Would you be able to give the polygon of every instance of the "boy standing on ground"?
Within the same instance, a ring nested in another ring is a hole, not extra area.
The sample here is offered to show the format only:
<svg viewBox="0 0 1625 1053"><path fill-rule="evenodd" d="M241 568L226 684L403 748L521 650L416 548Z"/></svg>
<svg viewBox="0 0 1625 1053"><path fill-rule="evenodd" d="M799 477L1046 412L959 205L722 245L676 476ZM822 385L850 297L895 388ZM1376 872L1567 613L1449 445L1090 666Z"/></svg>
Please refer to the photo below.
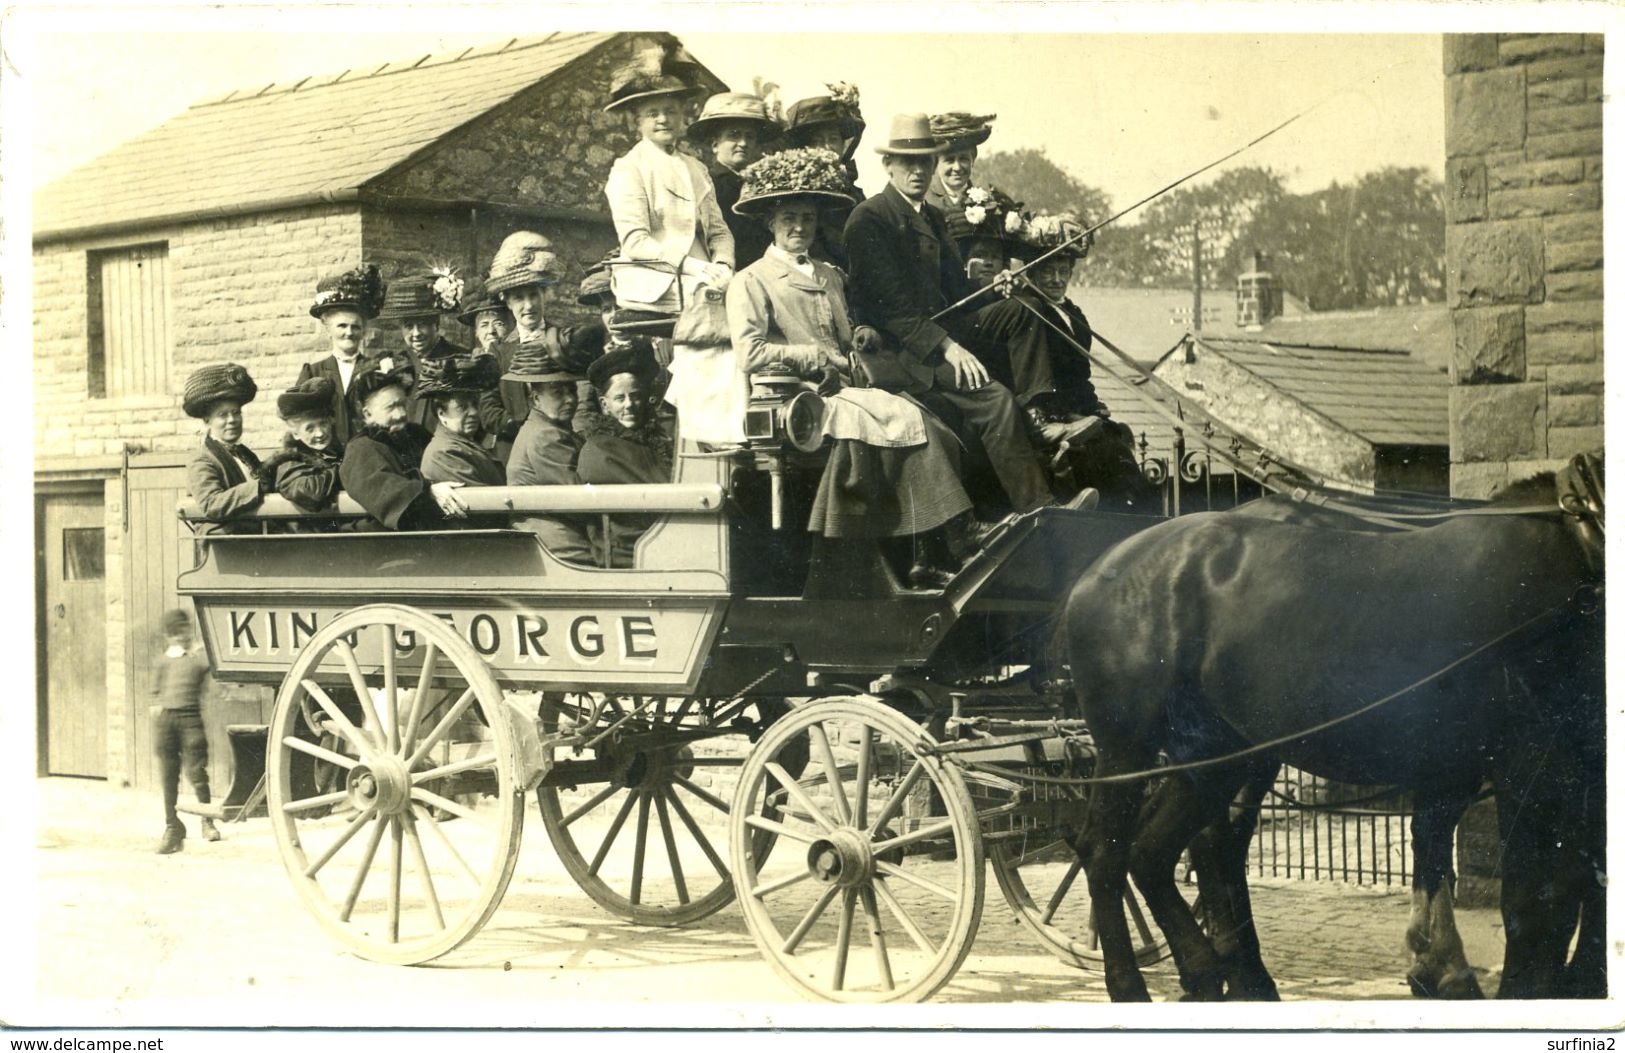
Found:
<svg viewBox="0 0 1625 1053"><path fill-rule="evenodd" d="M201 711L202 688L210 670L207 660L197 649L190 618L184 610L172 609L163 614L162 626L167 647L158 658L154 693L159 707L155 738L165 810L165 829L157 853L170 854L182 850L186 832L177 812L179 778L183 769L200 805L211 802L207 775L208 749ZM205 817L200 824L203 838L215 842L222 838L212 819Z"/></svg>

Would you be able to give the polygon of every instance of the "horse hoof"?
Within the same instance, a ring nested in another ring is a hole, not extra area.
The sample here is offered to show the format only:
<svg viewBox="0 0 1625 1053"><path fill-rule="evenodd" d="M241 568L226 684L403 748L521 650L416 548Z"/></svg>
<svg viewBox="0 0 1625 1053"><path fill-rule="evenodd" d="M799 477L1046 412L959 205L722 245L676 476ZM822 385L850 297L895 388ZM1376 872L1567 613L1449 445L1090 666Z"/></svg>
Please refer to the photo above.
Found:
<svg viewBox="0 0 1625 1053"><path fill-rule="evenodd" d="M1420 999L1432 999L1440 997L1439 989L1440 985L1436 974L1419 962L1414 964L1407 973L1407 981L1413 996Z"/></svg>
<svg viewBox="0 0 1625 1053"><path fill-rule="evenodd" d="M1475 975L1470 969L1464 969L1446 978L1438 987L1436 997L1445 1000L1482 1000L1484 995Z"/></svg>

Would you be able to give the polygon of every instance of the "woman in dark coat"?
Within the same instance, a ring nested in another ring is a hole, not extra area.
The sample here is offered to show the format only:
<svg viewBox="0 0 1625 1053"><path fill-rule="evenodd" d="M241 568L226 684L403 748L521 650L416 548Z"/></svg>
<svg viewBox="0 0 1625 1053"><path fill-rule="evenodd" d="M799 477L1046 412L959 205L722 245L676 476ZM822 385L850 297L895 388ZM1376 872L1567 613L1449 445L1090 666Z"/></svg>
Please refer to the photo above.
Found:
<svg viewBox="0 0 1625 1053"><path fill-rule="evenodd" d="M419 465L431 437L423 428L408 419L408 394L401 377L375 370L358 376L351 386L361 406L364 421L361 432L347 444L339 475L344 490L361 505L372 519L363 529L443 529L466 517L467 507L455 491L461 484L449 482L432 483L424 478Z"/></svg>
<svg viewBox="0 0 1625 1053"><path fill-rule="evenodd" d="M486 450L480 409L482 398L496 391L502 373L494 357L478 356L471 358L452 358L441 363L418 386L418 395L432 406L438 426L424 452L421 467L424 477L431 482L456 482L473 486L501 486L506 480L503 466Z"/></svg>
<svg viewBox="0 0 1625 1053"><path fill-rule="evenodd" d="M263 479L259 458L240 442L243 430L243 406L254 399L258 388L244 367L232 363L204 367L187 378L183 394L183 409L187 415L203 421L207 429L200 448L187 466L188 491L200 507L205 522L194 525L197 534L258 532L254 524L244 525L230 521L256 509L269 486Z"/></svg>

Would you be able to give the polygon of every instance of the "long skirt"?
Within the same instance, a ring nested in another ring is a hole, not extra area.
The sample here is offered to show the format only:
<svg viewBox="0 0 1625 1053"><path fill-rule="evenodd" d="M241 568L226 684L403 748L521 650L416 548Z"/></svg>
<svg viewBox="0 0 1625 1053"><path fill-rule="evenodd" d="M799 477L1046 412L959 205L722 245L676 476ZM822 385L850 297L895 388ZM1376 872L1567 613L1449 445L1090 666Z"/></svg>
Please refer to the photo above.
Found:
<svg viewBox="0 0 1625 1053"><path fill-rule="evenodd" d="M878 447L851 440L835 441L816 494L808 529L826 537L900 537L924 533L941 526L971 508L971 501L960 481L958 438L929 411L923 413L928 440L922 445L909 447Z"/></svg>

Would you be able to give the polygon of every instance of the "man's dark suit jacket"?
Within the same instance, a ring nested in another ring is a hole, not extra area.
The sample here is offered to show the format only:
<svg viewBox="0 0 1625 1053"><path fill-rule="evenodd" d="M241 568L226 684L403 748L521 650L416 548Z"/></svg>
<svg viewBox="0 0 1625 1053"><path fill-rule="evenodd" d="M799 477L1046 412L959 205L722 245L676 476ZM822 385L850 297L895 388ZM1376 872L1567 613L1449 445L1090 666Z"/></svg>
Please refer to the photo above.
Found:
<svg viewBox="0 0 1625 1053"><path fill-rule="evenodd" d="M878 386L907 391L929 389L938 378L935 367L942 363L939 347L948 335L969 349L975 326L965 310L935 322L931 316L976 289L969 281L940 209L924 203L918 213L895 187L888 185L885 191L856 205L846 224L843 238L849 260L854 313L861 322L874 326L887 337L887 344L902 351L898 365L912 378L912 383L875 381Z"/></svg>
<svg viewBox="0 0 1625 1053"><path fill-rule="evenodd" d="M326 377L332 382L335 394L333 400L333 415L335 435L341 445L348 442L352 436L358 433L362 425L361 408L346 391L336 358L330 354L318 361L305 363L301 368L296 384L314 377ZM356 357L356 367L351 379L371 366L372 362L364 352Z"/></svg>

